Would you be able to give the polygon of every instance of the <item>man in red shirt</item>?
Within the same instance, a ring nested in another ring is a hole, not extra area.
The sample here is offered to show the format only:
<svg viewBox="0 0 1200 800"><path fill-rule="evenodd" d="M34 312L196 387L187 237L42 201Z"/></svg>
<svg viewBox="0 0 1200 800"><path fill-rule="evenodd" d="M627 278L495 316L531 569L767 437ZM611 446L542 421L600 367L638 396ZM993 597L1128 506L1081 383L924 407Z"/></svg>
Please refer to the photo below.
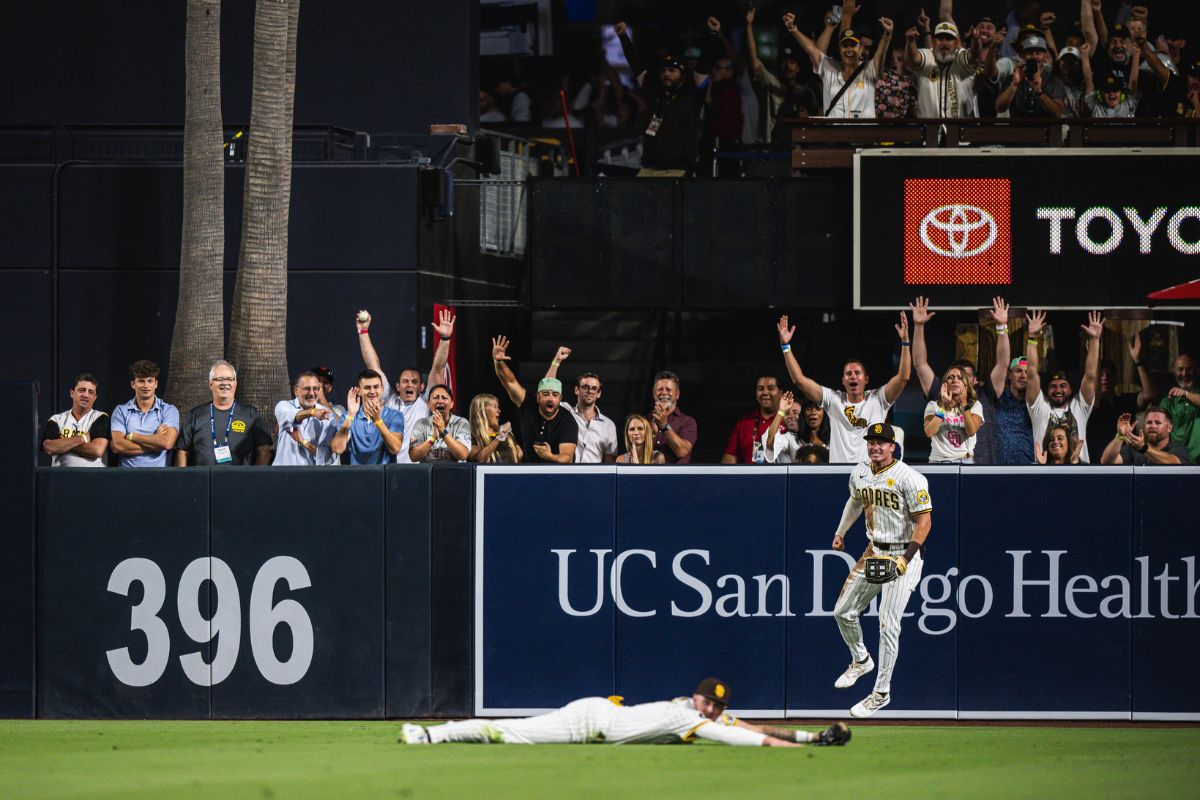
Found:
<svg viewBox="0 0 1200 800"><path fill-rule="evenodd" d="M776 376L764 375L757 379L755 392L758 408L746 414L735 423L720 463L725 464L761 464L766 462L763 450L763 441L774 416L779 410L781 391Z"/></svg>

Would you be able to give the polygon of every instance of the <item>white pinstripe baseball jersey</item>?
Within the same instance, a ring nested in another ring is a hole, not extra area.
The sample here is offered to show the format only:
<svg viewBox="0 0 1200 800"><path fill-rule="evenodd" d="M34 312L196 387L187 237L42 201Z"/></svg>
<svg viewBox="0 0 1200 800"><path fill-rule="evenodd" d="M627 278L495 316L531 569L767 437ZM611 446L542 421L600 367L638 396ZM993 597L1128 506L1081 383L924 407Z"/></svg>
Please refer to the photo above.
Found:
<svg viewBox="0 0 1200 800"><path fill-rule="evenodd" d="M910 542L914 525L912 515L931 511L932 507L926 478L901 461L893 461L891 465L875 473L869 461L856 466L849 479L849 493L863 504L868 538L881 543L905 543Z"/></svg>

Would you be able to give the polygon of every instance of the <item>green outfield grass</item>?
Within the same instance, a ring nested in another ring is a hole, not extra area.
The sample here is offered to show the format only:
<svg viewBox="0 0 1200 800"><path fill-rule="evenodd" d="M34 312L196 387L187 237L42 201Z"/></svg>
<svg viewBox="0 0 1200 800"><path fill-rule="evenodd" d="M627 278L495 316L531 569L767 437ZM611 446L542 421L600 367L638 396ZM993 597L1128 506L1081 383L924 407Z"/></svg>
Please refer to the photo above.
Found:
<svg viewBox="0 0 1200 800"><path fill-rule="evenodd" d="M963 726L855 727L853 741L845 748L735 748L705 743L691 746L401 746L396 743L398 724L387 722L184 722L0 721L0 798L292 798L315 797L378 798L634 798L784 798L802 800L849 798L1061 798L1196 797L1200 782L1200 728L1035 728Z"/></svg>

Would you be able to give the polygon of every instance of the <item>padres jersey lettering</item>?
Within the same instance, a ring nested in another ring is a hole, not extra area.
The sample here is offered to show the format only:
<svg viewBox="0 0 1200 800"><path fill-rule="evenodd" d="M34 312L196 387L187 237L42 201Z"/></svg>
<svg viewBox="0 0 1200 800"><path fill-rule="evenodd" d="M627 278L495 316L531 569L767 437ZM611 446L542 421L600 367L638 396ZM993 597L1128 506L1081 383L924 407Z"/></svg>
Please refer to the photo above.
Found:
<svg viewBox="0 0 1200 800"><path fill-rule="evenodd" d="M914 515L932 511L927 478L902 462L894 461L891 465L875 474L869 463L858 464L852 473L849 482L849 493L863 504L869 536L874 541L890 543L905 543L911 540Z"/></svg>
<svg viewBox="0 0 1200 800"><path fill-rule="evenodd" d="M891 404L887 401L882 388L867 391L858 403L849 402L844 391L822 387L822 405L830 422L830 463L856 463L865 461L867 457L866 443L863 439L863 431L872 423L884 421Z"/></svg>

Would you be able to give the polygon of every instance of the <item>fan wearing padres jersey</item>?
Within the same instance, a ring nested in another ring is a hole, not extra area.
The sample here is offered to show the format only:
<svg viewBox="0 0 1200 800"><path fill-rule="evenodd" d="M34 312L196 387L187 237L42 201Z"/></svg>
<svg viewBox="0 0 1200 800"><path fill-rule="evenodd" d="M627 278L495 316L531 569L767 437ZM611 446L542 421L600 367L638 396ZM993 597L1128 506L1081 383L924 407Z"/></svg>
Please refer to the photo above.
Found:
<svg viewBox="0 0 1200 800"><path fill-rule="evenodd" d="M818 733L756 725L737 719L726 713L729 697L728 684L715 678L707 678L699 684L691 697L625 706L621 697L593 697L576 700L557 710L534 717L501 720L471 719L428 728L412 723L403 724L399 741L405 744L478 743L516 744L669 744L686 743L698 738L738 746L800 747L805 744L826 745L844 745L852 737L849 728L841 721Z"/></svg>
<svg viewBox="0 0 1200 800"><path fill-rule="evenodd" d="M894 458L895 439L892 425L883 422L870 425L866 434L868 460L855 467L849 481L850 495L832 543L833 550L844 551L844 536L859 516L865 512L867 533L871 542L851 571L841 590L833 612L852 657L851 663L835 683L835 688L848 688L875 666L864 644L859 616L877 595L882 594L879 610L880 639L878 672L873 692L850 709L853 717L868 717L889 704L891 675L897 658L902 617L910 595L919 584L923 565L923 547L931 528L931 502L926 478ZM864 564L869 555L894 558L896 567L894 578L884 584L867 581Z"/></svg>
<svg viewBox="0 0 1200 800"><path fill-rule="evenodd" d="M822 405L830 422L830 463L859 463L867 459L867 446L861 435L871 420L885 420L890 408L903 391L911 375L911 346L907 315L901 311L899 324L894 326L900 340L901 348L899 370L881 389L866 390L869 379L864 363L857 360L846 361L843 367L841 392L822 386L804 374L790 345L796 326L789 327L789 318L785 315L780 317L777 327L782 352L790 378L803 395L813 402Z"/></svg>

